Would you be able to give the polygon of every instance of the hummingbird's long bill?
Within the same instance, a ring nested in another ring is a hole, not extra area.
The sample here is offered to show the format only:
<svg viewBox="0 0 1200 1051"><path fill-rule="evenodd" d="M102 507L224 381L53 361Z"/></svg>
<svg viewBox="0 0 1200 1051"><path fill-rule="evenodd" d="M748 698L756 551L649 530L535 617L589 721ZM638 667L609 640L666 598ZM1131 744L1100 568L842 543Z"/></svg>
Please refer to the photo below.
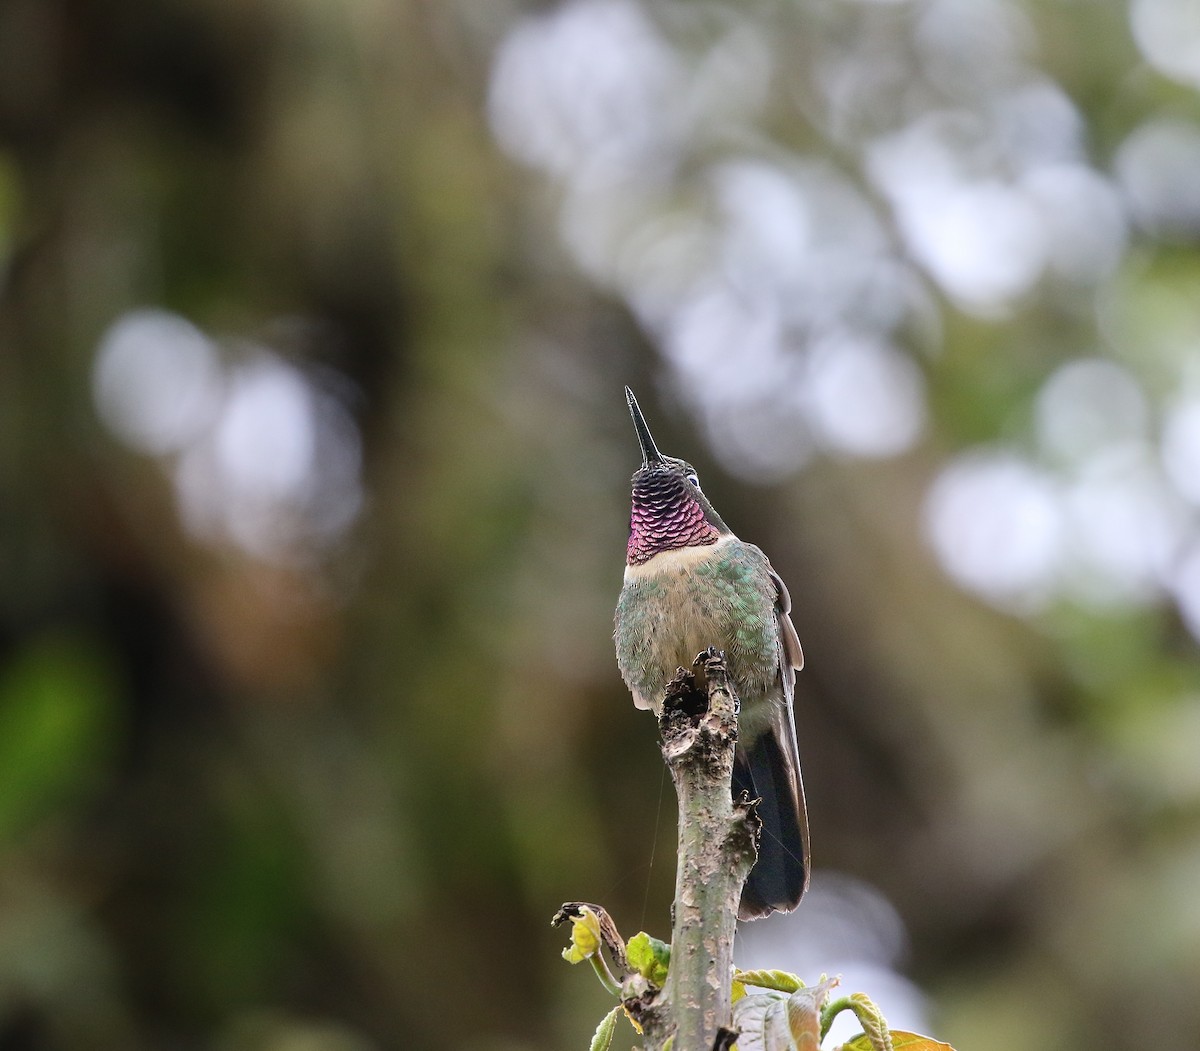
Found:
<svg viewBox="0 0 1200 1051"><path fill-rule="evenodd" d="M626 385L625 390L627 400L641 448L644 467L653 464L660 463L663 459L654 441L632 390Z"/></svg>

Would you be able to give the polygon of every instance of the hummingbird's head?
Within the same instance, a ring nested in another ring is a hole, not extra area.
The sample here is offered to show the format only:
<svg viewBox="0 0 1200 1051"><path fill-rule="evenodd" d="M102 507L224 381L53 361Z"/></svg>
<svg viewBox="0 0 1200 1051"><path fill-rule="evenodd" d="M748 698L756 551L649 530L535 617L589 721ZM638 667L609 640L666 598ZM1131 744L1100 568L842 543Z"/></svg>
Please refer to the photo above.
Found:
<svg viewBox="0 0 1200 1051"><path fill-rule="evenodd" d="M709 545L730 532L702 492L696 470L686 461L661 454L652 438L633 392L626 386L627 400L642 450L643 464L632 476L632 504L627 555L628 565L641 565L660 552L688 547Z"/></svg>

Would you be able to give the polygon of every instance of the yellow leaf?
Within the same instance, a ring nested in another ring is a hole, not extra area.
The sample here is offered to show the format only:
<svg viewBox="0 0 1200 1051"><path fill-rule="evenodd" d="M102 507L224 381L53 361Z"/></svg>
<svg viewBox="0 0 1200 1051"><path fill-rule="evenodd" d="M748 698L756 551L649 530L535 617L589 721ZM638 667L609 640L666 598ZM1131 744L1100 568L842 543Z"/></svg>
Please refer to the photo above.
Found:
<svg viewBox="0 0 1200 1051"><path fill-rule="evenodd" d="M925 1036L904 1031L892 1030L890 1034L894 1051L955 1051L952 1046ZM872 1051L872 1045L869 1037L864 1033L844 1044L838 1051Z"/></svg>
<svg viewBox="0 0 1200 1051"><path fill-rule="evenodd" d="M909 1032L892 1030L891 1034L894 1048L898 1051L936 1051L954 1051L951 1045L933 1039L929 1037Z"/></svg>
<svg viewBox="0 0 1200 1051"><path fill-rule="evenodd" d="M585 906L579 910L579 915L572 918L571 946L563 950L563 958L574 965L592 957L599 949L601 940L599 920L595 912Z"/></svg>

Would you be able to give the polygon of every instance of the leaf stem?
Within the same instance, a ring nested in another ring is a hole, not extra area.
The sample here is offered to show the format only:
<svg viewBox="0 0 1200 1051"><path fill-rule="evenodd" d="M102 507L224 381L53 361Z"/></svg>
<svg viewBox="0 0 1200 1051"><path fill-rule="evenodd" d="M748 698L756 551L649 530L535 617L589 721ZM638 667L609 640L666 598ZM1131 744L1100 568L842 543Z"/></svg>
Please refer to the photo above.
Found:
<svg viewBox="0 0 1200 1051"><path fill-rule="evenodd" d="M877 1005L863 993L855 993L827 1004L821 1013L820 1040L824 1039L836 1015L846 1009L853 1012L861 1025L874 1051L895 1051L887 1023Z"/></svg>
<svg viewBox="0 0 1200 1051"><path fill-rule="evenodd" d="M602 948L598 948L589 958L590 962L602 985L614 996L620 998L621 994L621 988L612 973L604 957Z"/></svg>

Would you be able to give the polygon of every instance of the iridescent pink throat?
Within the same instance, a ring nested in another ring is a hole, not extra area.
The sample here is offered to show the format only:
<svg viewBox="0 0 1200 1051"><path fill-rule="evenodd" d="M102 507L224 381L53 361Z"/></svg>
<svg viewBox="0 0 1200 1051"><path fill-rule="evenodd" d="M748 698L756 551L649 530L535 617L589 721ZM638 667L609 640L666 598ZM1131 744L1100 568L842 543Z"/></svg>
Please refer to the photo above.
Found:
<svg viewBox="0 0 1200 1051"><path fill-rule="evenodd" d="M633 493L630 532L627 548L627 565L641 565L660 552L688 547L714 544L720 537L720 532L706 519L704 510L679 480L676 485L661 485L635 486Z"/></svg>

